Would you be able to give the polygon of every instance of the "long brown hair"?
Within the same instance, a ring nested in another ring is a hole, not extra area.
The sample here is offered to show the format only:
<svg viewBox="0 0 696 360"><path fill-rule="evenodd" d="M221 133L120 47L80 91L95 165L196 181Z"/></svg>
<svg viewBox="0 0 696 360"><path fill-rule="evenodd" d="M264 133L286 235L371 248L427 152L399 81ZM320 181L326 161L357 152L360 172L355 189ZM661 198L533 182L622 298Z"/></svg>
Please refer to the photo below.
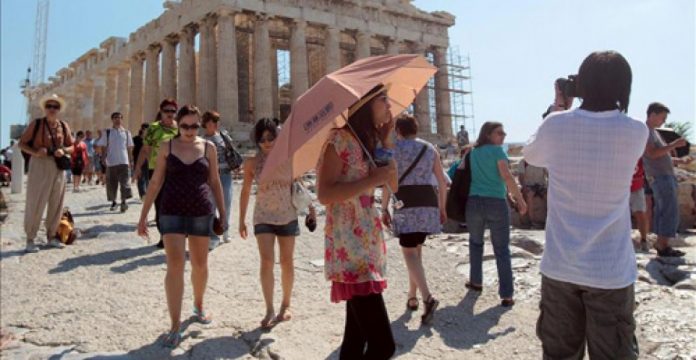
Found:
<svg viewBox="0 0 696 360"><path fill-rule="evenodd" d="M474 146L476 148L480 147L484 145L491 144L490 135L498 128L503 126L503 124L499 122L485 122L482 126L480 130L479 135L476 142Z"/></svg>
<svg viewBox="0 0 696 360"><path fill-rule="evenodd" d="M363 105L350 116L348 120L348 124L357 138L366 148L370 156L374 156L374 152L377 146L378 138L378 133L376 128L375 128L371 105L376 97L372 97L374 98ZM372 89L365 95L361 99L361 100L374 95L377 92L381 91L384 87L383 85L378 85Z"/></svg>

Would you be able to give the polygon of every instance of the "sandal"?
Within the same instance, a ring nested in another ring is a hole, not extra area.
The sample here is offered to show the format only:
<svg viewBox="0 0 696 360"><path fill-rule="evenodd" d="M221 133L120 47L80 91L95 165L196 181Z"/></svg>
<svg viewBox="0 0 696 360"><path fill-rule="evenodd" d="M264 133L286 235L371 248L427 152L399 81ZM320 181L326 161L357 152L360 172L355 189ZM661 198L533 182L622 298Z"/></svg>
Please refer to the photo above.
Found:
<svg viewBox="0 0 696 360"><path fill-rule="evenodd" d="M476 285L470 282L466 282L465 285L466 288L476 291L481 292L482 290L482 286L480 285Z"/></svg>
<svg viewBox="0 0 696 360"><path fill-rule="evenodd" d="M275 316L274 321L275 324L282 322L291 320L293 316L292 311L291 311L289 306L285 307L281 306L279 313Z"/></svg>
<svg viewBox="0 0 696 360"><path fill-rule="evenodd" d="M183 334L181 329L180 331L169 332L164 342L163 346L170 349L176 349L182 341Z"/></svg>
<svg viewBox="0 0 696 360"><path fill-rule="evenodd" d="M408 299L407 302L406 306L408 310L413 311L417 311L419 307L419 303L417 297L412 297Z"/></svg>
<svg viewBox="0 0 696 360"><path fill-rule="evenodd" d="M657 251L658 256L663 257L682 257L686 254L684 252L675 249L670 246L668 246L661 250L659 249L656 246L654 247Z"/></svg>
<svg viewBox="0 0 696 360"><path fill-rule="evenodd" d="M501 306L506 307L512 307L515 303L516 302L512 299L503 299L501 302Z"/></svg>
<svg viewBox="0 0 696 360"><path fill-rule="evenodd" d="M430 295L427 301L423 301L425 309L424 313L421 318L421 325L429 325L433 319L434 313L437 308L440 302L431 295Z"/></svg>
<svg viewBox="0 0 696 360"><path fill-rule="evenodd" d="M212 321L212 317L209 316L203 311L194 306L193 315L193 317L192 315L194 321L205 325L210 324Z"/></svg>

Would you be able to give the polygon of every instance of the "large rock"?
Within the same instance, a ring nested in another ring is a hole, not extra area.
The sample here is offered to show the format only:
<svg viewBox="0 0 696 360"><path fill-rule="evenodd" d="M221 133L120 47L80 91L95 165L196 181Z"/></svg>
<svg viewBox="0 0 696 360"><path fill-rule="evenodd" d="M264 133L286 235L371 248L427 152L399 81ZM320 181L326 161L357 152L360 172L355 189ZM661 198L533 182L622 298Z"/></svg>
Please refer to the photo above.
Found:
<svg viewBox="0 0 696 360"><path fill-rule="evenodd" d="M679 213L680 219L679 226L679 230L682 231L693 228L696 221L696 214L694 213L695 203L694 197L696 194L694 191L696 185L686 182L679 183L678 191Z"/></svg>

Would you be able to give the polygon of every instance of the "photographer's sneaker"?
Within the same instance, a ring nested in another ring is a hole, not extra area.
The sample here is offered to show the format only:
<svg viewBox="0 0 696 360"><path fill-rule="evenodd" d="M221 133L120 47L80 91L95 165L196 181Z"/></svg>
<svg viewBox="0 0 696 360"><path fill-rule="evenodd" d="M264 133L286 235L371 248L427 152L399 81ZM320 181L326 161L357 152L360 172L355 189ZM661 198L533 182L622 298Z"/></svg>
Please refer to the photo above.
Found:
<svg viewBox="0 0 696 360"><path fill-rule="evenodd" d="M128 206L124 201L122 204L121 202L120 208L120 212L123 213L127 211L128 207Z"/></svg>
<svg viewBox="0 0 696 360"><path fill-rule="evenodd" d="M65 245L57 239L54 238L49 241L48 244L51 247L61 249L65 247Z"/></svg>
<svg viewBox="0 0 696 360"><path fill-rule="evenodd" d="M117 203L115 201L113 202L112 203L110 207L110 211L114 211L117 207Z"/></svg>
<svg viewBox="0 0 696 360"><path fill-rule="evenodd" d="M26 253L35 253L39 252L40 249L39 248L34 242L35 241L27 241L26 247L25 250Z"/></svg>
<svg viewBox="0 0 696 360"><path fill-rule="evenodd" d="M230 243L232 240L231 236L227 235L226 234L223 238L223 243Z"/></svg>

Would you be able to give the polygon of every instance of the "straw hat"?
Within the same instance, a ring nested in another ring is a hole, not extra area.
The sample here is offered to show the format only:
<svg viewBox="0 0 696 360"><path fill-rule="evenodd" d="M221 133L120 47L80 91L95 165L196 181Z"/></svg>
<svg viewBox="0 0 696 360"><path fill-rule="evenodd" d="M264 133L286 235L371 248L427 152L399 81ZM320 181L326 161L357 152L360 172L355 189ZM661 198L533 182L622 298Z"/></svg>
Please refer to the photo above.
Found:
<svg viewBox="0 0 696 360"><path fill-rule="evenodd" d="M59 103L61 107L61 111L65 110L66 106L66 103L64 99L56 94L46 94L39 101L41 109L44 109L47 102L52 101Z"/></svg>

